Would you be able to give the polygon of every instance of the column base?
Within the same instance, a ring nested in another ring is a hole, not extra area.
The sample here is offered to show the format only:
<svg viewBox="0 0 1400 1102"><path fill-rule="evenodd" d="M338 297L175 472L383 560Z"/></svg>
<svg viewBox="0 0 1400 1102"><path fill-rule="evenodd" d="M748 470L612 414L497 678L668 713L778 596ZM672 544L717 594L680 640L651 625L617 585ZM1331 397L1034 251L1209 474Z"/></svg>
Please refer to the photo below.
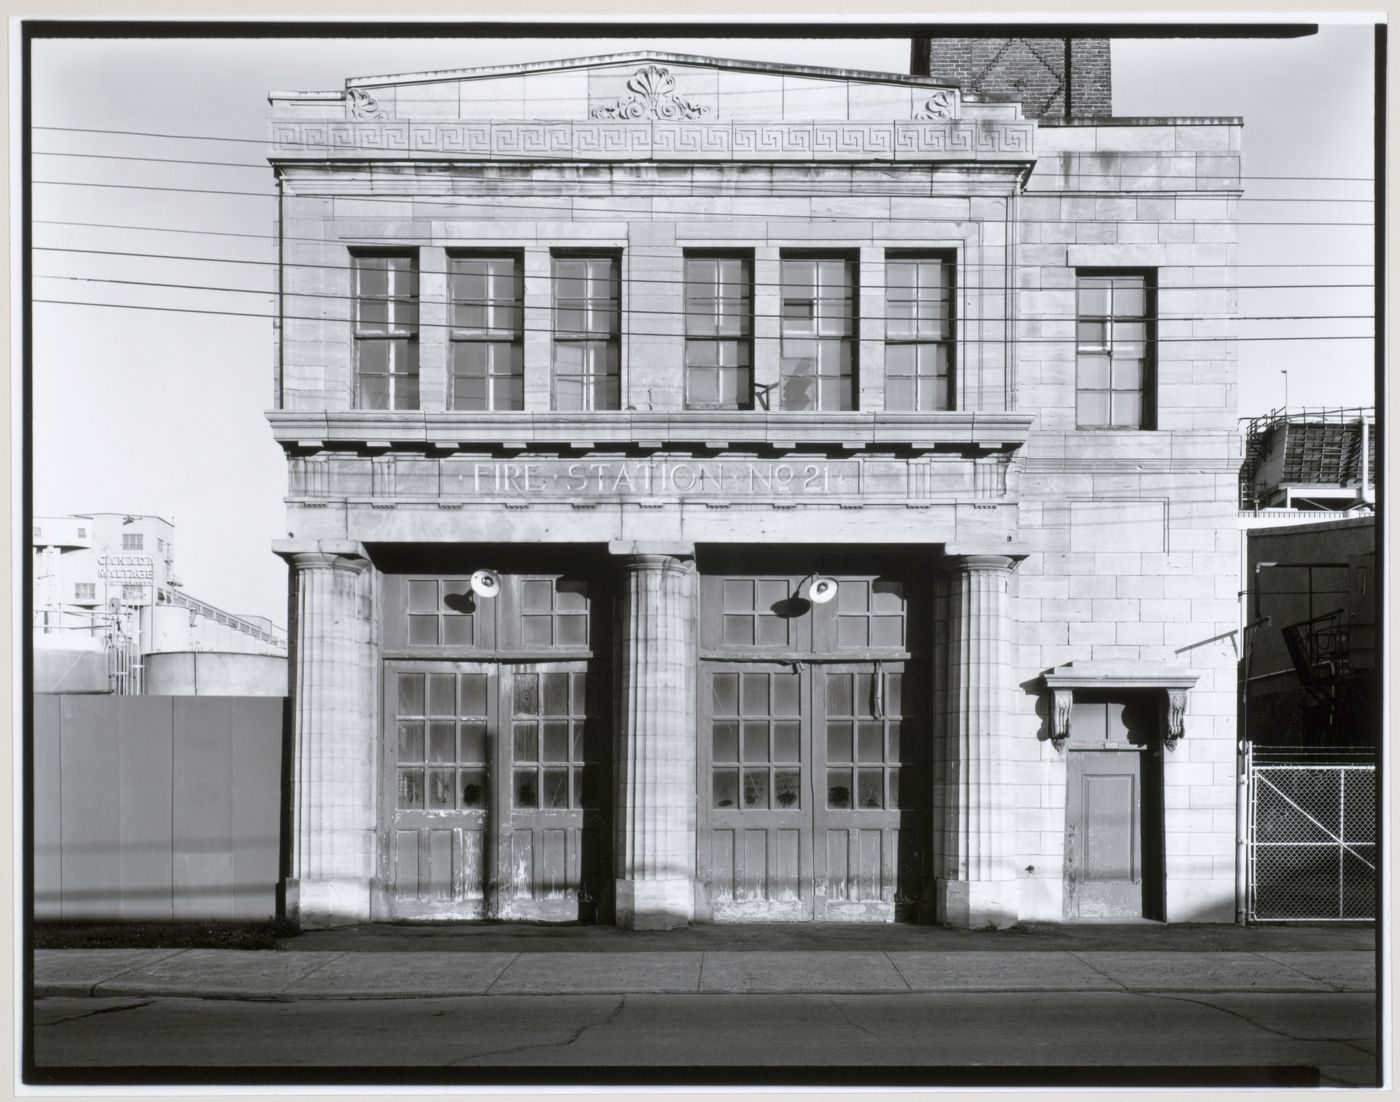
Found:
<svg viewBox="0 0 1400 1102"><path fill-rule="evenodd" d="M965 929L1004 928L1014 925L1019 919L1018 906L1019 886L1016 880L996 881L960 881L939 879L936 883L935 901L937 922L942 925Z"/></svg>
<svg viewBox="0 0 1400 1102"><path fill-rule="evenodd" d="M285 882L285 904L287 918L303 929L320 928L367 922L371 921L371 881L366 878L342 878L317 880L288 878Z"/></svg>
<svg viewBox="0 0 1400 1102"><path fill-rule="evenodd" d="M618 927L641 930L668 930L687 926L693 918L694 886L690 879L652 880L619 880L615 881L615 922Z"/></svg>

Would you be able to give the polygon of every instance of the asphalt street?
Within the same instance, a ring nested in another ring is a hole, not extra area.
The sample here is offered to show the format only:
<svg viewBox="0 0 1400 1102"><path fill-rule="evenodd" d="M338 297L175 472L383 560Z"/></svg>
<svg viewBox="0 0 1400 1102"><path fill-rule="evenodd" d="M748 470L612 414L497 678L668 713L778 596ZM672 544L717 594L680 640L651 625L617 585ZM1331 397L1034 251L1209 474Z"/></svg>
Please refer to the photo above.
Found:
<svg viewBox="0 0 1400 1102"><path fill-rule="evenodd" d="M1150 1069L1208 1068L1315 1068L1321 1085L1362 1086L1375 1083L1375 996L1369 992L940 992L893 994L617 994L294 1000L211 999L162 997L42 997L34 1003L34 1062L42 1070L190 1069L195 1080L223 1069L418 1069L448 1082L473 1082L472 1069L495 1068L528 1084L532 1069L578 1069L579 1080L616 1077L619 1069L698 1069L837 1069L846 1067L926 1069L935 1083L942 1069L1007 1069L1008 1076L1034 1069L1121 1068L1127 1081L1154 1082ZM755 1075L764 1082L783 1081L780 1072Z"/></svg>

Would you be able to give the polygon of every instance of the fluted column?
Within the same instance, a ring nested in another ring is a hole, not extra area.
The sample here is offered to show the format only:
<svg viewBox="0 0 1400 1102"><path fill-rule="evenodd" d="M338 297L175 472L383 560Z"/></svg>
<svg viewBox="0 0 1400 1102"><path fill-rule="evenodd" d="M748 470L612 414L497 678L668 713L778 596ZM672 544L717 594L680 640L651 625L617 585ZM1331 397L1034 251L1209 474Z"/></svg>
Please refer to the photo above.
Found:
<svg viewBox="0 0 1400 1102"><path fill-rule="evenodd" d="M1008 556L970 554L945 558L949 610L946 733L942 791L937 794L943 822L942 863L937 882L938 921L953 926L978 929L988 924L1009 925L1017 920L1016 882L1010 859L1013 824L1006 797L1005 772L1008 739L1006 698L1011 682L1009 579L1015 560Z"/></svg>
<svg viewBox="0 0 1400 1102"><path fill-rule="evenodd" d="M291 564L294 619L291 680L293 733L291 858L286 890L286 915L304 928L368 921L376 852L375 771L377 737L373 685L374 656L371 575L363 549L354 542L281 540L273 548Z"/></svg>
<svg viewBox="0 0 1400 1102"><path fill-rule="evenodd" d="M696 714L695 691L695 577L692 563L678 554L636 552L632 544L622 558L622 585L618 607L617 640L618 729L615 871L616 924L635 929L670 929L689 923L694 903Z"/></svg>

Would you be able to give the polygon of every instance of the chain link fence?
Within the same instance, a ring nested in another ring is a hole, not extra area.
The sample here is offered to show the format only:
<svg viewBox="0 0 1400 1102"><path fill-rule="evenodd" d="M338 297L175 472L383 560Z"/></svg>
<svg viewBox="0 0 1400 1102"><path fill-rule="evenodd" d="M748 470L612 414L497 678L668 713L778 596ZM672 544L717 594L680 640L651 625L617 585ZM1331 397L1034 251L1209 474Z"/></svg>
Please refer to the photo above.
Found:
<svg viewBox="0 0 1400 1102"><path fill-rule="evenodd" d="M1377 860L1376 834L1378 816L1374 761L1340 760L1336 751L1324 755L1332 760L1306 760L1307 756L1324 757L1321 751L1271 751L1247 750L1249 816L1247 917L1250 922L1323 921L1368 921L1376 918Z"/></svg>

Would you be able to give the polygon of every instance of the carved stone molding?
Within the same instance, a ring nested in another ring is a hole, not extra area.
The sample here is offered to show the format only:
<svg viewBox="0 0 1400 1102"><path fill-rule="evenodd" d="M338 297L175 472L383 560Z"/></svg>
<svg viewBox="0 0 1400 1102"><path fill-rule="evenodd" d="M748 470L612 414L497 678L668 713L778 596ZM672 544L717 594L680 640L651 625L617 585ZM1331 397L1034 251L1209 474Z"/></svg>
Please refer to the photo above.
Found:
<svg viewBox="0 0 1400 1102"><path fill-rule="evenodd" d="M1168 750L1175 750L1178 741L1184 733L1184 718L1187 700L1187 691L1183 688L1168 688L1167 693L1167 721L1164 736L1164 744Z"/></svg>
<svg viewBox="0 0 1400 1102"><path fill-rule="evenodd" d="M347 113L350 118L358 120L388 120L388 114L371 94L359 88L352 88L347 90L346 99Z"/></svg>
<svg viewBox="0 0 1400 1102"><path fill-rule="evenodd" d="M1061 688L1053 690L1053 703L1051 741L1058 752L1062 750L1071 732L1071 716L1073 700L1073 689Z"/></svg>
<svg viewBox="0 0 1400 1102"><path fill-rule="evenodd" d="M955 100L952 90L938 90L931 95L923 107L914 114L915 119L945 120L954 118Z"/></svg>
<svg viewBox="0 0 1400 1102"><path fill-rule="evenodd" d="M838 121L687 121L676 115L634 118L608 115L585 121L463 121L423 122L353 117L343 121L274 121L270 129L270 155L275 159L314 161L323 158L453 161L483 161L545 156L558 159L636 161L654 160L711 161L890 161L894 162L973 161L1026 162L1034 157L1035 123L1025 121L909 119L890 122Z"/></svg>
<svg viewBox="0 0 1400 1102"><path fill-rule="evenodd" d="M629 120L648 119L677 120L703 118L711 114L711 109L707 106L683 99L674 94L675 79L667 69L653 64L642 67L626 82L627 89L635 94L631 97L613 104L596 106L589 112L592 118Z"/></svg>
<svg viewBox="0 0 1400 1102"><path fill-rule="evenodd" d="M1163 746L1173 751L1184 732L1184 718L1188 693L1199 679L1199 672L1147 661L1085 661L1066 664L1046 673L1043 679L1053 698L1051 739L1059 750L1070 734L1070 715L1074 690L1160 690L1165 695L1166 719L1162 732Z"/></svg>

